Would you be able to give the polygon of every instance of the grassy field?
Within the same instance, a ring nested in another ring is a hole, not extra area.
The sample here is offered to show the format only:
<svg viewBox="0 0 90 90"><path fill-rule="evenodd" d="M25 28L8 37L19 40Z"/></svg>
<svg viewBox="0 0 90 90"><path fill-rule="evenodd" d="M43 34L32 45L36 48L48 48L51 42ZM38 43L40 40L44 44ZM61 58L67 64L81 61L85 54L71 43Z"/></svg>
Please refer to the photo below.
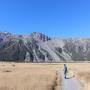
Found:
<svg viewBox="0 0 90 90"><path fill-rule="evenodd" d="M36 63L38 64L32 63L14 63L0 62L0 90L60 90L61 86L61 81L59 77L56 72L62 69L63 69L63 63L55 63L51 64L47 63L43 64L45 63ZM79 82L83 88L83 90L90 90L90 63L67 63L67 65L74 73L76 77L79 81Z"/></svg>

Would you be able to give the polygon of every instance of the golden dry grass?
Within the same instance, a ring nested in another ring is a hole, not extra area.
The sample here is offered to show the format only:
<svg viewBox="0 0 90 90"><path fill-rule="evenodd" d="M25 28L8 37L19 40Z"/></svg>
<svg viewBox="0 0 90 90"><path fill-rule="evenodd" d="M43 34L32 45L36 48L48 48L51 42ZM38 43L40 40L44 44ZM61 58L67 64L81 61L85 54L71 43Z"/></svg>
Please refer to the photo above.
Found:
<svg viewBox="0 0 90 90"><path fill-rule="evenodd" d="M23 63L19 64L21 63L0 63L0 90L53 90L53 89L56 84L56 76L57 78L56 71L60 68L59 66L55 66L54 64L54 66L49 64L49 65L29 64Z"/></svg>
<svg viewBox="0 0 90 90"><path fill-rule="evenodd" d="M58 63L48 64L40 63L42 64L36 63L38 64L28 63L11 63L1 62L0 65L0 90L60 90L61 86L61 83L60 76L57 75L59 74L56 74L57 71L62 69L63 67L63 63ZM89 77L90 73L90 64L88 63L67 63L67 66L71 69L73 70L76 75L78 80L80 80L80 82L85 89L86 90L90 90L90 75Z"/></svg>
<svg viewBox="0 0 90 90"><path fill-rule="evenodd" d="M90 90L90 63L78 63L74 64L68 64L68 66L73 70L71 71L75 71L73 72L77 75L75 75L77 79L78 79L81 86L82 86L81 90Z"/></svg>

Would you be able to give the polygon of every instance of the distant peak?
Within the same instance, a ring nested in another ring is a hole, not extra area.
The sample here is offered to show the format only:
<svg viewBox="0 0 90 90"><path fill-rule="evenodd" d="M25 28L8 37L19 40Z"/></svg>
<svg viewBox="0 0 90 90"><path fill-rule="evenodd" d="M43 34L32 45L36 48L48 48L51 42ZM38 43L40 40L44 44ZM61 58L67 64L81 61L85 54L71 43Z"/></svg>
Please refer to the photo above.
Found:
<svg viewBox="0 0 90 90"><path fill-rule="evenodd" d="M0 32L0 36L2 36L8 38L6 37L14 38L12 37L17 38L28 38L33 39L37 41L43 41L44 42L50 40L51 38L43 34L38 32L34 32L29 35L13 35L12 33L6 32Z"/></svg>
<svg viewBox="0 0 90 90"><path fill-rule="evenodd" d="M39 32L34 32L30 34L33 35L45 35Z"/></svg>
<svg viewBox="0 0 90 90"><path fill-rule="evenodd" d="M32 38L38 41L47 41L51 39L51 38L41 33L37 32L33 32L32 34L31 32L31 36L30 34L31 38Z"/></svg>

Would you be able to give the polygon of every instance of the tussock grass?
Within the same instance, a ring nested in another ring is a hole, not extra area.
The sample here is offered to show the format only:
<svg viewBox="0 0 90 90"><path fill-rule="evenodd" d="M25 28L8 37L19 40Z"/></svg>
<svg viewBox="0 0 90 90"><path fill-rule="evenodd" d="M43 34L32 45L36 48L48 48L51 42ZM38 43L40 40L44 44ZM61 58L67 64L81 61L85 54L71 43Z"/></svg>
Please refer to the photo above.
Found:
<svg viewBox="0 0 90 90"><path fill-rule="evenodd" d="M0 90L54 90L54 88L56 84L56 79L57 77L56 72L59 68L60 69L61 66L59 65L54 65L54 66L50 64L47 65L43 64L45 65L40 64L36 64L22 63L3 63L4 65L3 67L2 63L0 63Z"/></svg>
<svg viewBox="0 0 90 90"><path fill-rule="evenodd" d="M69 64L70 68L72 68L72 70L73 70L76 77L79 81L82 87L81 90L90 90L90 63L77 63L76 65L74 64Z"/></svg>
<svg viewBox="0 0 90 90"><path fill-rule="evenodd" d="M62 68L64 63L52 63L54 64L50 63L51 64L47 63L9 63L11 62L7 63L3 62L3 64L1 61L0 66L0 90L60 90L61 86L62 88L61 83L62 81L59 75L59 74L55 73L58 71L61 71ZM83 83L84 90L90 90L90 63L67 63L67 65L74 73L76 78L82 83Z"/></svg>
<svg viewBox="0 0 90 90"><path fill-rule="evenodd" d="M55 83L54 90L61 90L61 79L60 74L57 70L56 75L56 79Z"/></svg>
<svg viewBox="0 0 90 90"><path fill-rule="evenodd" d="M82 85L84 88L84 90L90 90L90 72L84 71L86 72L81 72L83 71L79 72L77 73L79 74L77 74L80 80Z"/></svg>

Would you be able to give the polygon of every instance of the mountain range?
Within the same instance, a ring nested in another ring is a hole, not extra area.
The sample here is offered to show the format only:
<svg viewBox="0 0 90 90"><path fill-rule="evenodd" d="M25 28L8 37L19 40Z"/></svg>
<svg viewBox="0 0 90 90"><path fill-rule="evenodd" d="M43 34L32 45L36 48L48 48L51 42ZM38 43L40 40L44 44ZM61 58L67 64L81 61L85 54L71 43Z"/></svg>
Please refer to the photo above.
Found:
<svg viewBox="0 0 90 90"><path fill-rule="evenodd" d="M16 35L6 32L0 32L0 61L6 61L23 62L62 62L79 61L90 61L90 38L66 38L68 39L64 38L62 39L60 38L54 38L50 37L38 32L34 32L28 35Z"/></svg>

